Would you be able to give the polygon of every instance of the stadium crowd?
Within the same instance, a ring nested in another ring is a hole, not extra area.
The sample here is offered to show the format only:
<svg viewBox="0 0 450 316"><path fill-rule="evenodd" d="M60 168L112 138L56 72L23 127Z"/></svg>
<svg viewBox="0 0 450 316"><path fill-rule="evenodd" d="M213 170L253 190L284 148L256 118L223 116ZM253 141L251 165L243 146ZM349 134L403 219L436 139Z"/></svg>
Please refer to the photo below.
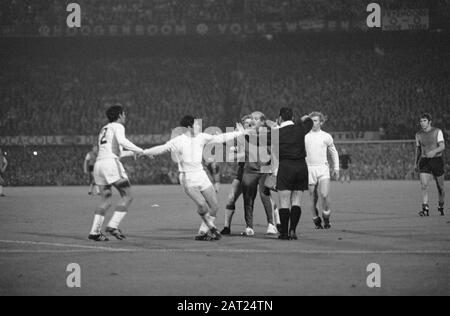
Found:
<svg viewBox="0 0 450 316"><path fill-rule="evenodd" d="M178 24L220 22L279 21L289 21L301 19L343 19L362 18L366 13L366 5L372 1L348 0L188 0L77 0L82 9L82 17L84 25L121 25L144 24ZM66 8L67 4L74 1L50 0L33 1L29 0L1 0L0 5L0 24L9 26L20 25L64 25L66 20ZM438 14L444 15L449 12L449 0L428 1L424 0L380 0L376 2L389 9L416 8L427 8Z"/></svg>
<svg viewBox="0 0 450 316"><path fill-rule="evenodd" d="M35 135L96 135L105 122L104 112L107 107L118 102L127 106L127 135L169 134L183 115L191 113L204 119L204 126L227 126L246 114L258 109L274 120L281 106L293 107L299 115L319 109L329 117L324 129L328 131L360 133L370 131L380 132L384 139L412 139L418 129L417 118L424 110L434 115L434 125L444 130L450 130L450 90L450 48L447 41L441 39L444 45L380 43L343 45L338 38L334 45L317 45L309 47L304 37L292 41L280 38L235 43L225 49L229 43L215 44L208 42L207 49L185 50L148 54L146 49L137 54L110 52L100 44L91 48L70 48L74 54L57 53L42 56L33 52L22 54L2 51L0 66L0 136ZM287 21L295 19L351 19L365 12L365 2L357 0L152 0L80 0L84 24L186 23L246 21ZM89 147L5 147L10 164L6 176L9 185L78 185L88 181L82 171L82 162ZM353 179L413 179L413 145L402 143L344 145L353 157ZM0 0L0 26L28 26L61 24L65 22L67 1ZM139 184L177 183L175 164L167 157L149 161L127 161L126 166L133 182ZM384 0L379 2L386 8L429 8L450 17L450 0ZM222 181L231 181L233 165L222 165ZM117 51L125 51L128 42L120 42ZM62 50L54 40L55 51Z"/></svg>
<svg viewBox="0 0 450 316"><path fill-rule="evenodd" d="M39 186L88 185L88 178L83 172L83 162L86 154L91 148L84 146L56 146L44 147L4 147L3 150L7 152L7 157L9 164L5 177L9 186ZM345 148L352 158L351 172L353 180L408 180L417 179L418 175L414 173L414 143L389 143L387 144L336 144L339 151ZM169 154L152 160L144 158L135 160L131 158L124 159L124 165L133 184L178 184L177 166L171 159ZM235 164L229 163L221 163L221 182L230 184L235 174ZM450 178L450 159L447 158L447 177ZM450 157L450 150L447 150L447 157Z"/></svg>
<svg viewBox="0 0 450 316"><path fill-rule="evenodd" d="M181 116L191 112L203 118L205 126L225 126L224 116L234 120L254 110L259 110L274 119L280 106L294 107L301 115L319 109L328 115L327 130L361 132L382 130L385 139L412 139L418 127L417 116L425 110L433 114L435 125L445 130L450 129L449 94L450 61L448 49L418 48L413 52L408 48L385 49L327 49L298 50L294 48L272 52L242 52L215 57L184 57L168 56L79 59L42 57L29 59L10 57L7 62L1 64L0 119L0 135L97 135L99 128L105 123L104 109L113 103L120 102L127 106L129 122L127 132L131 134L169 134Z"/></svg>

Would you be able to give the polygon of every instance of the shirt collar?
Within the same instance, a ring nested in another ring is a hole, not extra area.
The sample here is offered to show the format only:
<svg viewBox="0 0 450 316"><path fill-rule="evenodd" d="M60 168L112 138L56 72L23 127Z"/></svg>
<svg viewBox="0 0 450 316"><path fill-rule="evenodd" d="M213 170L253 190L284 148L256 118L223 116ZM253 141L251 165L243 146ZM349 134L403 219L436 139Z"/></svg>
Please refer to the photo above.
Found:
<svg viewBox="0 0 450 316"><path fill-rule="evenodd" d="M293 121L289 120L290 121L286 121L282 123L281 122L280 128L282 128L288 126L295 125Z"/></svg>

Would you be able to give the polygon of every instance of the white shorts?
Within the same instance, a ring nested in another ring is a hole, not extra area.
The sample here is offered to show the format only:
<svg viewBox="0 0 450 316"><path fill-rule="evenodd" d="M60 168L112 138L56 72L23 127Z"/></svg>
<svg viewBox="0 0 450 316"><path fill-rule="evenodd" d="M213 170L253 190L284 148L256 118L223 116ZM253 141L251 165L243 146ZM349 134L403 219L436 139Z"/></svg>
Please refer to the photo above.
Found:
<svg viewBox="0 0 450 316"><path fill-rule="evenodd" d="M124 168L121 162L117 159L104 159L96 162L94 168L94 173L93 171L94 176L95 184L103 186L107 185L111 185L121 180L128 180L128 177Z"/></svg>
<svg viewBox="0 0 450 316"><path fill-rule="evenodd" d="M319 183L324 180L331 179L329 166L325 165L321 166L308 166L309 178L309 185L316 185Z"/></svg>
<svg viewBox="0 0 450 316"><path fill-rule="evenodd" d="M180 183L186 191L186 189L197 189L201 192L202 192L214 186L205 171L201 170L203 171L191 172L181 172L179 177L180 181Z"/></svg>

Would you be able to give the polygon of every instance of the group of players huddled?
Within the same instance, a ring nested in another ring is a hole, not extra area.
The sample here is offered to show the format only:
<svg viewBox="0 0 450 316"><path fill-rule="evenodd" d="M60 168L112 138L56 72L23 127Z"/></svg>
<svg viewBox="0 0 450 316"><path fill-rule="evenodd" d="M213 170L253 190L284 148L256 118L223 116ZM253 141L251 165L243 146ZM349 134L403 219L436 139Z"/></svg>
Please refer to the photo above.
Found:
<svg viewBox="0 0 450 316"><path fill-rule="evenodd" d="M196 205L201 222L198 234L194 239L206 241L220 240L223 235L231 235L231 225L238 198L243 196L246 227L241 236L251 236L255 234L253 222L254 204L258 191L267 217L267 234L277 236L281 240L298 240L297 229L302 212L301 205L303 191L309 191L312 203L310 207L315 229L331 229L331 208L329 196L331 176L340 179L339 157L332 136L321 129L327 118L321 112L314 112L296 121L292 108L281 108L276 122L268 120L262 112L254 112L243 117L234 132L212 135L202 132L201 119L188 115L180 120L181 131L167 143L145 150L135 145L125 137L126 114L122 106L117 105L108 109L106 114L110 123L103 127L99 135L98 144L93 153L86 156L85 173L94 172L90 192L98 185L101 201L96 210L89 239L95 241L108 241L109 239L102 231L105 215L112 205L112 187L116 188L121 197L105 230L107 234L121 240L126 238L119 227L132 201L131 185L120 159L126 157L153 157L169 153L178 165L180 185ZM442 156L445 146L442 131L431 126L431 116L425 114L420 121L423 130L417 134L417 166L421 179L423 192L423 209L420 216L429 216L427 188L430 178L435 177L439 191L439 213L444 216L444 168ZM217 195L220 181L218 164L213 158L204 159L205 146L234 142L228 160L236 162L236 172L226 204L224 227L220 233L215 223L219 207ZM327 157L329 153L332 159L331 169ZM351 158L346 157L346 166Z"/></svg>

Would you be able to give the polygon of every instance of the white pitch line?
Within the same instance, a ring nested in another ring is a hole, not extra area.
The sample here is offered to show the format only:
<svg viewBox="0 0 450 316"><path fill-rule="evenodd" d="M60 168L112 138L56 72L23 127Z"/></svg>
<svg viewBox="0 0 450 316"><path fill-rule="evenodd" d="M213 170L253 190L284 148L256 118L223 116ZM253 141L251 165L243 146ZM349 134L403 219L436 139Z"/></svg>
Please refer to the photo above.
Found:
<svg viewBox="0 0 450 316"><path fill-rule="evenodd" d="M131 250L129 249L114 248L106 247L91 246L81 245L70 244L52 243L42 242L28 241L6 240L0 240L0 243L11 244L33 245L44 246L73 248L84 249L101 251L120 252L128 252Z"/></svg>
<svg viewBox="0 0 450 316"><path fill-rule="evenodd" d="M31 245L46 246L76 248L80 250L31 250L17 249L7 250L9 249L0 250L0 253L66 253L104 251L109 252L123 252L146 253L199 253L203 254L208 253L249 254L264 254L307 255L450 255L450 250L283 250L240 249L218 248L210 249L206 248L200 249L161 248L138 248L134 249L118 248L103 247L79 245L41 242L26 241L0 240L0 243Z"/></svg>

